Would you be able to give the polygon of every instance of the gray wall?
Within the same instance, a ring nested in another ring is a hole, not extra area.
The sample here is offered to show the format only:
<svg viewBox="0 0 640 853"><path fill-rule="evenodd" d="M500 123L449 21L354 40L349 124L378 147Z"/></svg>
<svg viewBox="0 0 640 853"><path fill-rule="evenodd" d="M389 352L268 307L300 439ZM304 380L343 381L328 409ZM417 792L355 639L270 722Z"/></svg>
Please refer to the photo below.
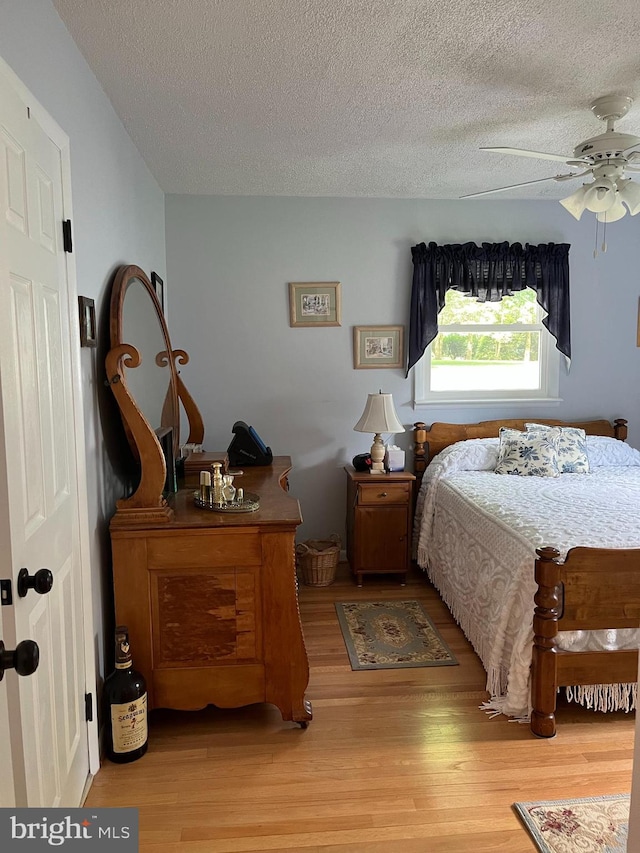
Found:
<svg viewBox="0 0 640 853"><path fill-rule="evenodd" d="M277 454L291 455L295 467L290 478L292 492L300 499L304 520L299 539L344 532L345 476L341 466L370 447L371 436L353 431L369 392L392 391L401 422L409 429L416 420L466 421L505 416L534 415L559 418L628 417L631 442L640 446L640 352L635 345L638 304L639 221L629 217L608 227L608 251L594 259L595 218L587 214L579 224L556 202L382 200L378 199L197 197L166 196L168 290L171 309L170 330L174 346L186 348L192 359L181 374L201 409L205 423L207 450L227 448L235 419L251 423ZM413 379L399 370L353 370L352 326L408 323L412 267L410 247L423 240L443 243L473 241L570 242L573 362L569 376L561 366L560 405L413 408ZM343 301L341 328L289 328L288 285L290 281L341 281ZM396 435L396 443L409 451L411 434Z"/></svg>
<svg viewBox="0 0 640 853"><path fill-rule="evenodd" d="M82 349L82 360L92 573L94 581L94 622L99 671L104 671L103 626L111 620L110 552L107 525L123 487L113 469L111 448L104 443L104 427L114 415L109 390L104 388L105 315L113 270L122 263L135 263L148 271L154 269L162 275L165 268L164 195L144 163L106 97L49 0L1 0L0 5L0 54L70 138L74 240L78 293L94 299L100 320L100 349Z"/></svg>

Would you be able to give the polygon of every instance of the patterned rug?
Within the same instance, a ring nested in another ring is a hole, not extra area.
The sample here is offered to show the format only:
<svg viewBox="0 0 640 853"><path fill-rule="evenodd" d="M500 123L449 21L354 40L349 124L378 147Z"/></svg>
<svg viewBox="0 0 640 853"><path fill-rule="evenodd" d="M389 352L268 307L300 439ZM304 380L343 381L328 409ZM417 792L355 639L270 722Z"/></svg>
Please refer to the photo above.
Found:
<svg viewBox="0 0 640 853"><path fill-rule="evenodd" d="M529 803L515 803L514 807L541 853L626 853L630 796L625 794L600 797Z"/></svg>
<svg viewBox="0 0 640 853"><path fill-rule="evenodd" d="M365 670L446 665L457 665L457 661L439 634L420 603L414 599L409 601L340 603L335 604L338 618L351 664L352 670Z"/></svg>

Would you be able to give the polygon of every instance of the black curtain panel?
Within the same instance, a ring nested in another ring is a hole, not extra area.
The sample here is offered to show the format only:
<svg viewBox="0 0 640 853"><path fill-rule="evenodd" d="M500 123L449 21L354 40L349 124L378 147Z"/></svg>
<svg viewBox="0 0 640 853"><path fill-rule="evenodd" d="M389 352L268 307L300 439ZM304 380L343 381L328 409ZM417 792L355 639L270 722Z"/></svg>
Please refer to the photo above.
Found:
<svg viewBox="0 0 640 853"><path fill-rule="evenodd" d="M414 268L410 320L408 373L421 357L438 332L438 314L445 305L446 290L454 288L481 301L500 301L503 297L528 287L536 292L538 302L546 313L542 323L555 338L557 349L571 360L568 244L523 245L519 243L483 243L480 247L474 243L440 245L419 243L411 249Z"/></svg>

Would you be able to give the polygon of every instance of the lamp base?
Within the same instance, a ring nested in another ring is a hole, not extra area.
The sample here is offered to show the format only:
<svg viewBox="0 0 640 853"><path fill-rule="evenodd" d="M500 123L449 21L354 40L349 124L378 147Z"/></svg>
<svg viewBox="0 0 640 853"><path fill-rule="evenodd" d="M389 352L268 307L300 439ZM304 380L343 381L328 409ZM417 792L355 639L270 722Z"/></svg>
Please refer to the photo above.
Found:
<svg viewBox="0 0 640 853"><path fill-rule="evenodd" d="M385 474L384 461L385 452L383 440L381 434L377 433L376 432L371 449L371 456L372 464L369 473L372 474Z"/></svg>

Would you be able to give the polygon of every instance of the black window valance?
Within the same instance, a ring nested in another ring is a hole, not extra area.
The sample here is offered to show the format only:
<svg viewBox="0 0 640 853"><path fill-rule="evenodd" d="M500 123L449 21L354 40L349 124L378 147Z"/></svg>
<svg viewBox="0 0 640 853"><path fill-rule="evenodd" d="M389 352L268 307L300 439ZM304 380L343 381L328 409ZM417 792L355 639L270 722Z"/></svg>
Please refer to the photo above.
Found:
<svg viewBox="0 0 640 853"><path fill-rule="evenodd" d="M538 302L546 313L542 322L556 340L556 348L571 360L568 244L550 244L529 245L502 243L497 244L483 243L481 247L473 243L442 245L419 243L411 249L414 266L410 320L408 372L417 362L438 333L438 313L444 308L446 292L451 287L475 297L479 301L500 301L503 297L528 287L536 291Z"/></svg>

